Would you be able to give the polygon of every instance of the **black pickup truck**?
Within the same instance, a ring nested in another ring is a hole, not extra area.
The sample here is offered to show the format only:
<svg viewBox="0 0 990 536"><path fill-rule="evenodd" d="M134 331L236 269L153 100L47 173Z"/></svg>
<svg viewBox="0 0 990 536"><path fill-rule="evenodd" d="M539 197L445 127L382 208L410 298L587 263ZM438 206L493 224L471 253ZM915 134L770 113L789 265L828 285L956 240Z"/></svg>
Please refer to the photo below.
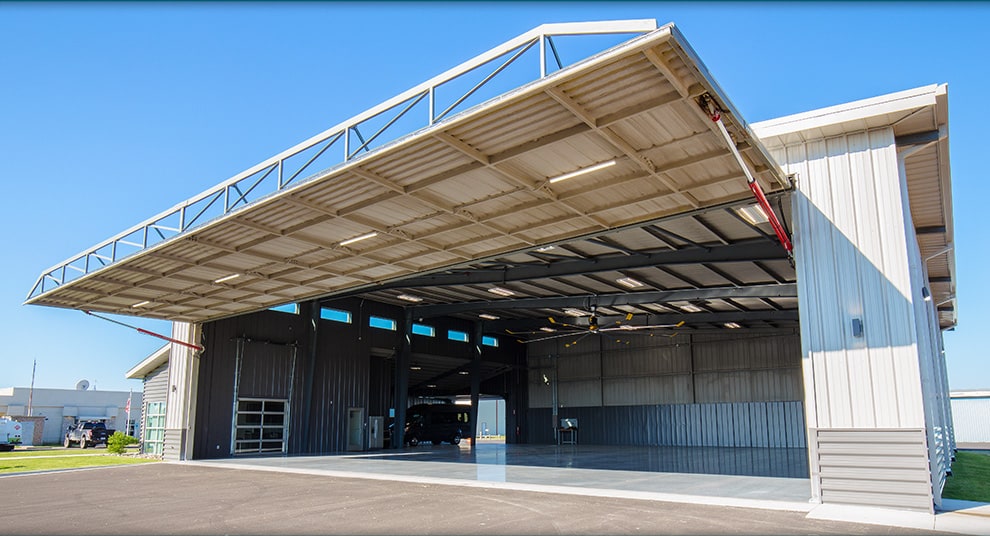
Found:
<svg viewBox="0 0 990 536"><path fill-rule="evenodd" d="M89 421L80 423L74 428L69 429L65 435L64 442L64 447L69 448L74 443L78 443L81 449L100 444L106 444L108 439L113 431L106 428L105 424L101 422L93 422Z"/></svg>

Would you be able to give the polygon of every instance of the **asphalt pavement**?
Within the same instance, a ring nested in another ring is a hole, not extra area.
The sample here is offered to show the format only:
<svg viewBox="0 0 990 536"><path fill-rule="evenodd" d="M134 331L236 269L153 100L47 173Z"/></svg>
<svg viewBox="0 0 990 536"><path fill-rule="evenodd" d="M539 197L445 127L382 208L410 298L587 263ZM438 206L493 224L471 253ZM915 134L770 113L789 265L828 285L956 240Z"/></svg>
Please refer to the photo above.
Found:
<svg viewBox="0 0 990 536"><path fill-rule="evenodd" d="M147 464L0 477L0 528L5 534L100 535L135 534L573 534L937 534L932 532L886 526L808 519L803 512L743 508L455 486L210 467L178 463Z"/></svg>

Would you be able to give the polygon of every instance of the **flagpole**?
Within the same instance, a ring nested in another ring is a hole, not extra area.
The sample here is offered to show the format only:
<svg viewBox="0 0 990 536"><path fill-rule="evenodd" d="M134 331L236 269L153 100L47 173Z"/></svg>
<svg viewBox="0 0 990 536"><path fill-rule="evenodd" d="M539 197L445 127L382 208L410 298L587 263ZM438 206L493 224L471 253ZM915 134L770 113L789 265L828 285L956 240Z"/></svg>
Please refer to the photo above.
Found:
<svg viewBox="0 0 990 536"><path fill-rule="evenodd" d="M126 419L124 429L124 434L129 436L129 426L131 418L131 408L132 394L133 390L132 387L129 391L129 395L126 407Z"/></svg>
<svg viewBox="0 0 990 536"><path fill-rule="evenodd" d="M29 391L29 396L27 412L27 416L32 416L33 410L33 391L35 380L36 367L37 361L35 357L33 365L31 383Z"/></svg>

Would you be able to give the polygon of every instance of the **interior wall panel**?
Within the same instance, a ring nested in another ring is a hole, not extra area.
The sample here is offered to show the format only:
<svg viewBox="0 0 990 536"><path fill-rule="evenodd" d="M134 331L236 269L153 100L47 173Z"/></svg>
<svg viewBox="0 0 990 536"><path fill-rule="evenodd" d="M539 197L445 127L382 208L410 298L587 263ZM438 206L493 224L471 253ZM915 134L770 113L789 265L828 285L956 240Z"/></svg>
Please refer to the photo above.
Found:
<svg viewBox="0 0 990 536"><path fill-rule="evenodd" d="M783 402L710 403L700 404L667 404L626 406L560 407L558 419L577 419L579 432L579 443L605 445L646 445L659 446L806 448L806 425L801 401ZM535 408L530 410L530 443L554 443L555 437L550 408Z"/></svg>

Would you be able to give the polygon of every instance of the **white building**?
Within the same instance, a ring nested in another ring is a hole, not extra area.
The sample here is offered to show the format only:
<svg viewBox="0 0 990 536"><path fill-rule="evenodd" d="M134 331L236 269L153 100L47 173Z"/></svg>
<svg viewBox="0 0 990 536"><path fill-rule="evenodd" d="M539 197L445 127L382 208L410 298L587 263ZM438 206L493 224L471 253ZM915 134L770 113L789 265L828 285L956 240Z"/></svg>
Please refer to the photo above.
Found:
<svg viewBox="0 0 990 536"><path fill-rule="evenodd" d="M31 416L45 416L42 443L61 443L67 429L82 421L98 421L106 423L108 428L122 431L134 436L134 425L140 415L142 396L140 392L85 390L34 388L32 396L31 388L21 387L0 388L0 416L20 417L28 415L29 397ZM128 417L127 407L129 398L131 410L130 421L125 427Z"/></svg>
<svg viewBox="0 0 990 536"><path fill-rule="evenodd" d="M952 417L956 441L959 448L980 449L990 449L990 390L984 389L982 390L966 390L954 391L950 393L951 401Z"/></svg>
<svg viewBox="0 0 990 536"><path fill-rule="evenodd" d="M125 374L126 379L142 379L142 396L137 406L132 406L134 413L132 418L137 419L140 425L141 452L147 454L162 455L164 446L164 421L166 410L168 379L168 365L169 345L165 345L149 355Z"/></svg>

